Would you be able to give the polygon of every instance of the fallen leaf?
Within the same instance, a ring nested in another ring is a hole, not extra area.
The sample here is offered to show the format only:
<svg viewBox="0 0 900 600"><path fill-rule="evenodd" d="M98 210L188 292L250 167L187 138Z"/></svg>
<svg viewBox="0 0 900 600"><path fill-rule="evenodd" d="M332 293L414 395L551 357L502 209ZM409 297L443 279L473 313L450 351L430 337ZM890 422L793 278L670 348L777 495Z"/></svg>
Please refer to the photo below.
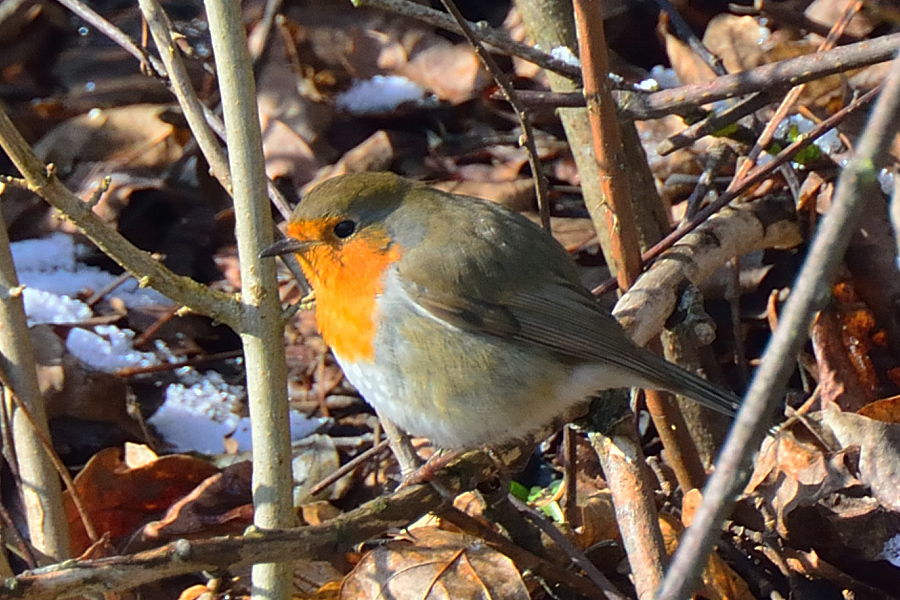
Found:
<svg viewBox="0 0 900 600"><path fill-rule="evenodd" d="M142 530L142 536L144 540L166 541L176 537L181 537L203 533L211 535L225 535L239 532L251 524L253 514L251 488L251 477L252 465L251 461L244 461L227 467L205 479L191 491L171 505L162 519L148 523Z"/></svg>
<svg viewBox="0 0 900 600"><path fill-rule="evenodd" d="M765 38L765 33L756 17L725 14L719 14L709 22L703 37L703 41L707 48L721 60L729 74L747 70L760 65L763 61L763 50L760 42Z"/></svg>
<svg viewBox="0 0 900 600"><path fill-rule="evenodd" d="M799 507L813 505L833 492L858 483L845 464L845 452L838 452L828 456L816 445L798 440L790 431L785 430L766 438L756 459L753 473L744 491L745 495L755 493L763 498L774 511L777 531L782 535L787 535L786 519L791 512Z"/></svg>
<svg viewBox="0 0 900 600"><path fill-rule="evenodd" d="M135 469L129 468L123 461L121 448L105 448L92 457L75 479L75 488L98 534L109 533L113 542L122 537L132 534L137 527L167 509L177 500L192 490L202 481L216 472L216 467L202 460L182 455L167 456ZM64 493L64 507L70 529L71 547L74 554L79 554L91 545L69 492Z"/></svg>
<svg viewBox="0 0 900 600"><path fill-rule="evenodd" d="M355 600L391 598L395 600L434 600L443 598L481 600L528 600L530 596L514 564L509 558L470 536L442 531L436 528L417 528L408 540L389 542L378 547L366 555L342 583L340 599Z"/></svg>
<svg viewBox="0 0 900 600"><path fill-rule="evenodd" d="M750 592L747 583L736 574L716 553L710 555L702 576L703 587L697 593L702 597L711 600L753 600L754 596ZM671 556L677 548L680 537L685 529L682 523L673 515L669 513L659 513L659 522L667 553Z"/></svg>
<svg viewBox="0 0 900 600"><path fill-rule="evenodd" d="M870 488L875 498L887 509L896 512L900 511L900 425L873 420L864 416L840 411L834 404L828 404L822 412L822 424L831 431L843 448L855 446L859 448L859 476L861 481Z"/></svg>

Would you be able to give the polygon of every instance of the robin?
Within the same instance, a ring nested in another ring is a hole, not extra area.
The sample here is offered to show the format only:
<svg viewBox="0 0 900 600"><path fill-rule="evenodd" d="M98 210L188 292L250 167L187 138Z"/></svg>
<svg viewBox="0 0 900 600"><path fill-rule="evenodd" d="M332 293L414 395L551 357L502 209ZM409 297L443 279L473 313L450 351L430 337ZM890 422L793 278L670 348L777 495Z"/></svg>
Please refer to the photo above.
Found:
<svg viewBox="0 0 900 600"><path fill-rule="evenodd" d="M264 250L263 256L295 253L315 293L317 326L349 380L378 412L413 435L426 437L439 447L454 450L496 445L531 435L584 404L599 390L624 387L660 389L686 396L714 410L731 415L739 404L736 396L634 344L612 316L602 309L581 283L567 252L553 237L524 217L488 201L445 193L388 173L362 173L339 176L321 183L306 195L287 224L287 237Z"/></svg>

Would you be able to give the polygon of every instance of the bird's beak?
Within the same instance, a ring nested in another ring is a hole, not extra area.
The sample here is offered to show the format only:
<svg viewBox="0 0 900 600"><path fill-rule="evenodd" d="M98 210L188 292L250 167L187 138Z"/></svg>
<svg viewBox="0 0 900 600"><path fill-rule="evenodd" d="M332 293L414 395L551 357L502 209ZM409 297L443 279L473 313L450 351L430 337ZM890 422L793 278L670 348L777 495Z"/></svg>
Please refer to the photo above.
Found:
<svg viewBox="0 0 900 600"><path fill-rule="evenodd" d="M290 237L287 237L274 243L261 251L259 257L272 257L292 253L301 253L310 247L312 242L298 240Z"/></svg>

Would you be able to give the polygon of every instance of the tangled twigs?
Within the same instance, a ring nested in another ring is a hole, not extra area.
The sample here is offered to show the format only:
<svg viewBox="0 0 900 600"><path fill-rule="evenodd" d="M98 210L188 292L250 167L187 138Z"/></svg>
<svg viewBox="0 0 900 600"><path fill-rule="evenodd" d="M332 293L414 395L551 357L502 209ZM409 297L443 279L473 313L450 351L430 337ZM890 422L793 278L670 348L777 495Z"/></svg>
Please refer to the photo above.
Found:
<svg viewBox="0 0 900 600"><path fill-rule="evenodd" d="M614 91L613 94L622 115L638 120L653 119L673 114L696 113L702 105L717 101L758 92L771 92L785 89L827 76L890 60L900 47L900 33L883 36L872 40L844 46L828 51L781 61L734 74L720 77L711 82L683 86L644 95L633 91ZM581 92L559 93L518 91L518 95L524 103L530 106L565 107L580 107L585 105L585 97Z"/></svg>

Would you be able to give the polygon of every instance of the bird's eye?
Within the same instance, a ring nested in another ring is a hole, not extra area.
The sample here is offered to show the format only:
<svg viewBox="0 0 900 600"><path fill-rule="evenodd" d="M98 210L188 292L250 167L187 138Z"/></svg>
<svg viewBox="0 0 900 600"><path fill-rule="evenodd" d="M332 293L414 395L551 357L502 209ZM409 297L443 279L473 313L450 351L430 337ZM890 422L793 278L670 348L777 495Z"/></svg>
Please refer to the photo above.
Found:
<svg viewBox="0 0 900 600"><path fill-rule="evenodd" d="M355 232L356 228L356 223L351 220L343 220L336 224L333 229L335 236L341 239L347 238Z"/></svg>

